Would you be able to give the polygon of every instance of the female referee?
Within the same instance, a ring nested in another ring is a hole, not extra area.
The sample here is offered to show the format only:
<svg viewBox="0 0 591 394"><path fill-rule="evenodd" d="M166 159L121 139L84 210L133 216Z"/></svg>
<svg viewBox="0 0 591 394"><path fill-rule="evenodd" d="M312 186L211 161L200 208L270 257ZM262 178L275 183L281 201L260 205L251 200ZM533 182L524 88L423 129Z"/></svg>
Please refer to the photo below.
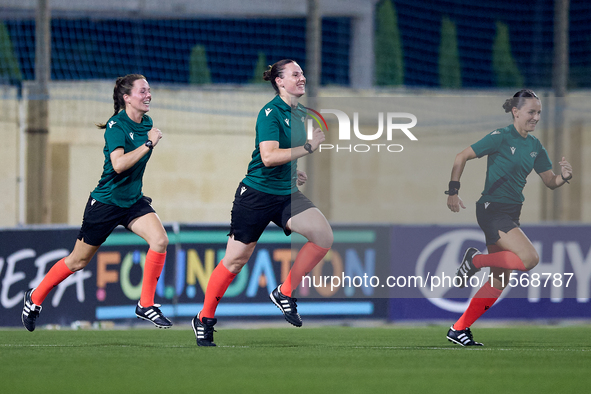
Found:
<svg viewBox="0 0 591 394"><path fill-rule="evenodd" d="M467 279L485 267L489 267L493 276L492 285L488 282L480 288L459 320L451 326L447 334L447 340L463 346L482 346L482 343L474 342L470 327L498 299L507 283L512 270L529 271L539 263L539 257L532 243L520 228L519 218L524 198L522 192L528 175L534 169L548 188L555 189L567 183L572 177L572 166L563 158L559 163L561 167L560 174L556 175L552 170L552 164L545 149L537 138L531 135L539 120L542 107L540 100L534 92L524 88L503 103L504 111L512 113L513 124L494 131L461 152L455 158L448 190L447 206L454 213L465 207L458 194L462 172L467 161L488 155L485 187L481 197L476 204L476 214L478 223L485 235L488 254L484 255L474 248L470 248L466 251L456 275L461 278L465 287Z"/></svg>
<svg viewBox="0 0 591 394"><path fill-rule="evenodd" d="M297 327L303 325L297 310L296 299L292 297L292 292L300 283L302 279L328 252L333 242L332 229L323 214L297 188L305 183L307 177L304 172L297 170L297 159L313 153L325 139L324 133L319 129L314 130L312 139L306 142L305 118L308 111L297 101L305 92L306 79L300 66L293 60L285 59L277 62L262 74L265 81L270 81L277 95L259 111L257 120L255 146L246 176L237 188L231 214L231 224L225 256L212 273L207 286L203 309L193 318L192 325L199 346L215 346L213 339L213 327L218 320L214 317L217 306L232 281L249 259L259 238L268 224L273 222L282 228L287 236L293 231L306 237L308 241L299 252L285 281L271 292L270 298L282 312L288 322Z"/></svg>
<svg viewBox="0 0 591 394"><path fill-rule="evenodd" d="M151 205L151 199L142 193L142 178L148 161L154 148L162 137L162 132L153 126L153 121L146 113L150 110L151 94L150 87L144 76L137 74L130 74L116 80L113 96L114 104L114 114L106 124L96 125L101 129L105 129L105 145L103 150L105 158L102 175L97 187L91 192L85 209L81 228L73 250L70 255L60 260L52 267L38 286L25 292L22 322L27 330L33 331L43 302L50 291L74 272L83 269L91 260L100 246L118 225L122 225L147 241L149 249L146 254L141 295L135 311L137 317L151 322L159 328L168 328L173 325L161 312L158 304L154 304L154 296L157 282L165 262L168 238L161 222Z"/></svg>

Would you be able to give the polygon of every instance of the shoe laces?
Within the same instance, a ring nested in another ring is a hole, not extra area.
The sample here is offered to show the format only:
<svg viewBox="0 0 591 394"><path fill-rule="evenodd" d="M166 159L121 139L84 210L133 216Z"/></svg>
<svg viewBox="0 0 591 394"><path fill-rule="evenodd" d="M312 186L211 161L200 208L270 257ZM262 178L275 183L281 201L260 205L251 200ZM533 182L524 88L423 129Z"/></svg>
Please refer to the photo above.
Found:
<svg viewBox="0 0 591 394"><path fill-rule="evenodd" d="M291 308L292 308L292 311L295 311L297 307L297 298L293 297L285 296L287 299L289 303Z"/></svg>
<svg viewBox="0 0 591 394"><path fill-rule="evenodd" d="M471 340L473 340L473 336L471 332L470 328L466 328L465 331L467 337Z"/></svg>
<svg viewBox="0 0 591 394"><path fill-rule="evenodd" d="M29 311L28 316L35 318L39 316L40 311L42 310L42 307L43 306L34 304L32 301L27 301L30 303L29 307Z"/></svg>
<svg viewBox="0 0 591 394"><path fill-rule="evenodd" d="M210 340L208 341L213 341L213 333L216 332L218 332L214 329L213 325L208 325L202 322L201 321L201 325L203 326L204 331L204 335L205 339Z"/></svg>
<svg viewBox="0 0 591 394"><path fill-rule="evenodd" d="M197 320L204 330L204 334L206 335L210 335L214 332L218 332L213 328L215 326L213 325L207 324L201 320L200 313L197 316Z"/></svg>
<svg viewBox="0 0 591 394"><path fill-rule="evenodd" d="M162 316L163 315L160 309L158 308L162 305L158 304L155 304L151 307L150 308L152 309L157 313Z"/></svg>

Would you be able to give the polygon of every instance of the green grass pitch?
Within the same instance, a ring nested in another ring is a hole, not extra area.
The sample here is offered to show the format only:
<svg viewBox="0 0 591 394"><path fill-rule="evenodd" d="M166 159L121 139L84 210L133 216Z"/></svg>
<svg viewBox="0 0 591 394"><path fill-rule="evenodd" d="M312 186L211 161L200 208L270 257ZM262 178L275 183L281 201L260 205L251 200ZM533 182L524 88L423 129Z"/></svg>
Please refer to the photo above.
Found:
<svg viewBox="0 0 591 394"><path fill-rule="evenodd" d="M584 393L591 387L591 326L510 326L499 328L473 328L475 339L485 344L484 348L465 348L449 343L445 338L447 326L365 328L334 326L300 328L220 329L215 335L218 348L197 348L192 330L186 325L169 330L148 329L55 331L39 329L33 333L20 329L0 329L0 393L330 393Z"/></svg>

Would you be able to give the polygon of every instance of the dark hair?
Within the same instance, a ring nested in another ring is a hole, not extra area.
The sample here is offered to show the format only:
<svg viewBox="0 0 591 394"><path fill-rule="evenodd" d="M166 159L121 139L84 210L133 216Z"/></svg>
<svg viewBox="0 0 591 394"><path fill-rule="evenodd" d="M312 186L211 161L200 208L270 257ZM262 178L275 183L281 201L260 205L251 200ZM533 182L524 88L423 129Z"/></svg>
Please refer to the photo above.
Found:
<svg viewBox="0 0 591 394"><path fill-rule="evenodd" d="M277 94L279 94L279 89L275 81L276 77L283 78L283 71L286 65L290 63L295 63L295 61L290 59L283 59L271 65L269 65L267 70L263 72L263 80L270 81Z"/></svg>
<svg viewBox="0 0 591 394"><path fill-rule="evenodd" d="M523 89L514 94L514 96L506 100L502 107L503 107L506 113L512 112L513 107L519 109L526 103L526 99L535 98L539 100L539 97L532 90L528 89Z"/></svg>
<svg viewBox="0 0 591 394"><path fill-rule="evenodd" d="M130 95L135 81L141 79L146 79L143 75L139 74L129 74L123 77L118 77L115 83L113 94L114 108L114 112L112 116L114 116L118 114L120 110L125 108L125 102L123 98L124 95ZM104 124L97 124L97 127L101 129L106 129L106 123Z"/></svg>

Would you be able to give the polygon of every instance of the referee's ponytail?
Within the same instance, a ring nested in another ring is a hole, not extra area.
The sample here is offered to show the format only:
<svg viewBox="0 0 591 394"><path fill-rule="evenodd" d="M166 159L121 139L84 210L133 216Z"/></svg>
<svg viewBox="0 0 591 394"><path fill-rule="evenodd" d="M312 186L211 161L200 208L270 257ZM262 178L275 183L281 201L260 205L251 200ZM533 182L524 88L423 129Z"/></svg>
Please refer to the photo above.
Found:
<svg viewBox="0 0 591 394"><path fill-rule="evenodd" d="M114 112L112 116L114 116L118 114L120 110L125 108L125 102L123 98L124 95L130 95L133 87L134 82L139 79L146 79L143 75L137 74L129 74L123 77L118 77L115 83L113 94L114 108ZM106 123L104 124L97 124L96 126L100 129L106 129Z"/></svg>
<svg viewBox="0 0 591 394"><path fill-rule="evenodd" d="M514 94L514 96L506 100L502 106L506 113L512 112L513 107L519 109L526 103L526 99L533 98L539 99L535 92L529 89L523 89Z"/></svg>
<svg viewBox="0 0 591 394"><path fill-rule="evenodd" d="M283 59L271 65L269 65L267 70L263 72L263 80L270 81L277 94L279 94L279 89L276 83L275 79L278 77L283 79L283 71L286 65L290 63L295 63L295 61L290 59Z"/></svg>

